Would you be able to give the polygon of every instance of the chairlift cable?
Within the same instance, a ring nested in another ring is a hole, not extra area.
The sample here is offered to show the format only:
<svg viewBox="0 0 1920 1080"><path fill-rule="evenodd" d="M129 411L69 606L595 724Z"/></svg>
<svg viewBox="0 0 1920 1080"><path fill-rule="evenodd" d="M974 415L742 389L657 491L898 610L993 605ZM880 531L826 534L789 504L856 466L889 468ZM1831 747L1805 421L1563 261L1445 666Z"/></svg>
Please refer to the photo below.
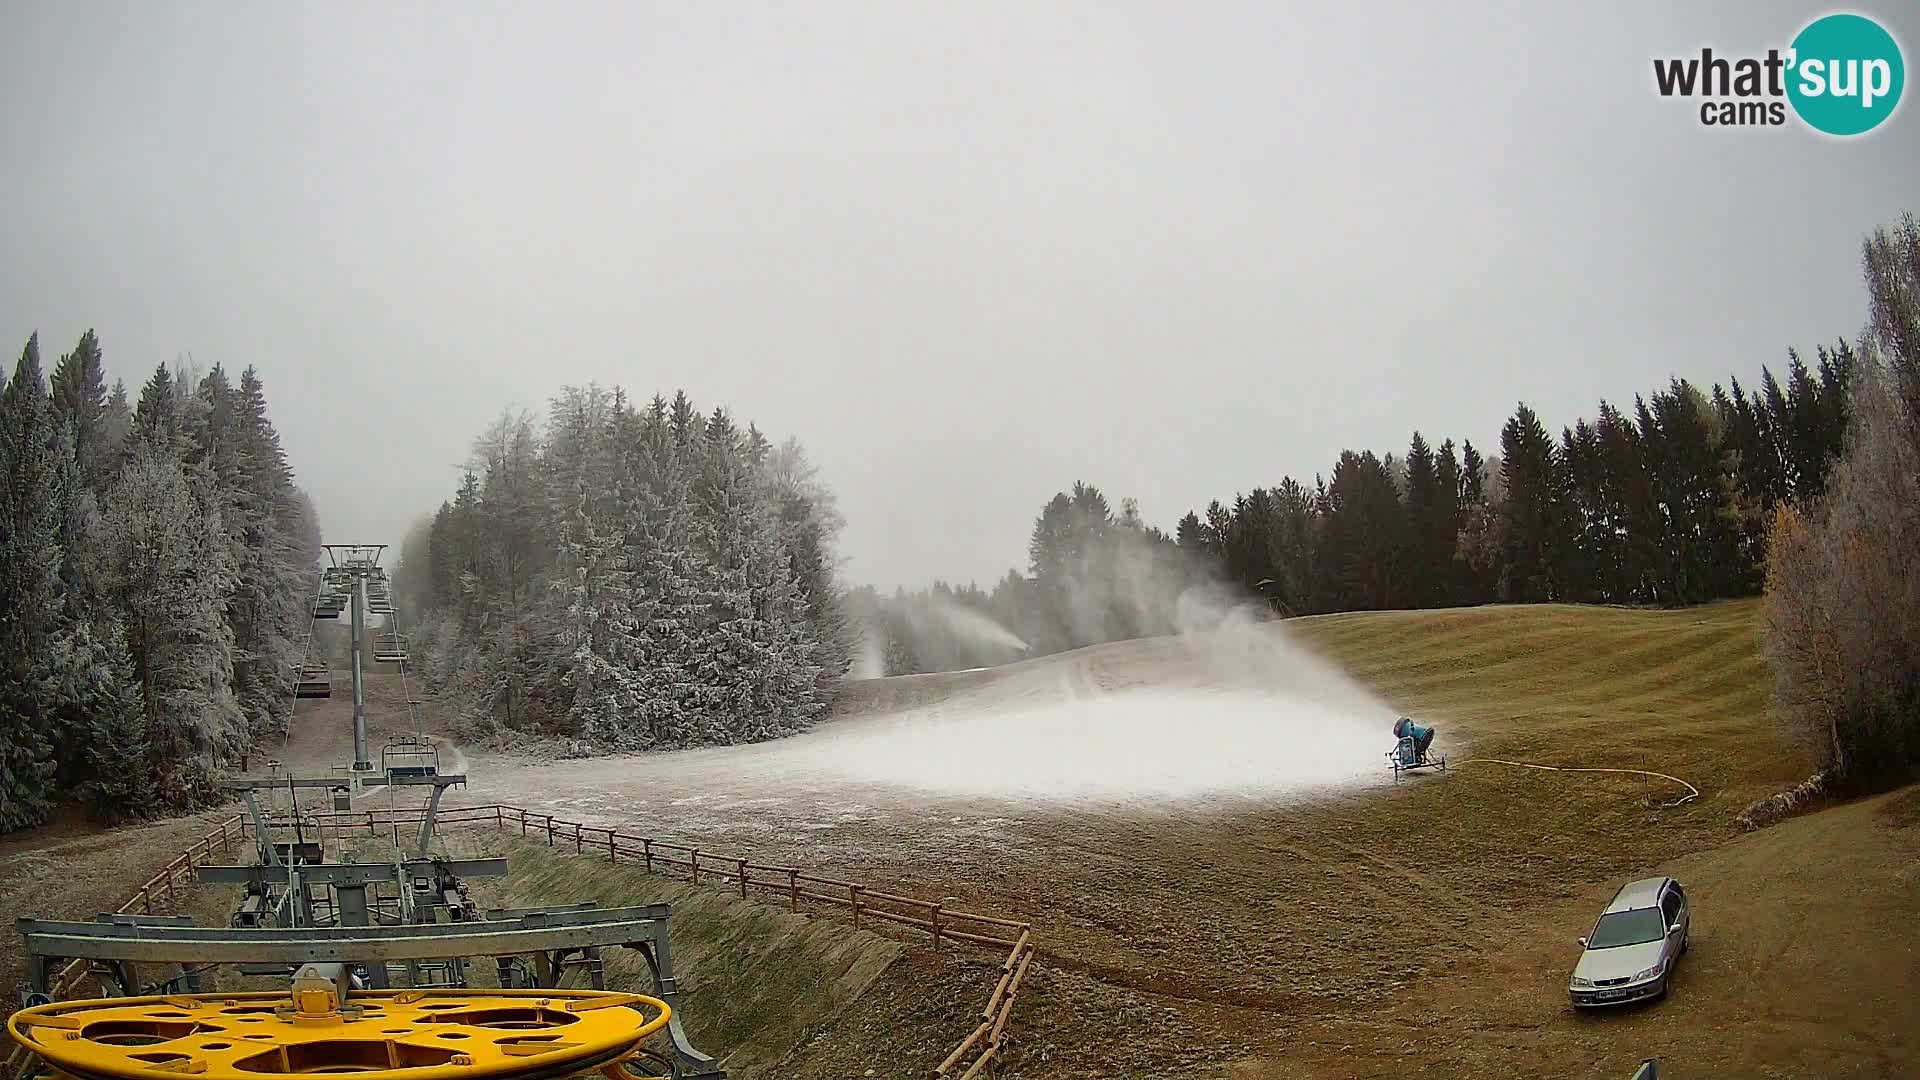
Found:
<svg viewBox="0 0 1920 1080"><path fill-rule="evenodd" d="M295 712L299 698L299 685L305 669L311 661L313 638L317 620L316 610L320 599L326 592L325 573L321 570L313 599L307 606L309 618L304 637L301 666L296 672L291 693L291 702L283 732L283 753L289 748Z"/></svg>

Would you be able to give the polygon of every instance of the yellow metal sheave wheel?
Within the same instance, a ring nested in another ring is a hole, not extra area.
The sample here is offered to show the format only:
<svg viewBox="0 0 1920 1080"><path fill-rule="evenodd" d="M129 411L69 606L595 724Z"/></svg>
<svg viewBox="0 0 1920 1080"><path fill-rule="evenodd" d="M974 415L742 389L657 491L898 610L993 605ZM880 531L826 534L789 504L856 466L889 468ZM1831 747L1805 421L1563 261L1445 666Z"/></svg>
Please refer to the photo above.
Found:
<svg viewBox="0 0 1920 1080"><path fill-rule="evenodd" d="M534 1080L601 1068L612 1074L670 1019L665 1002L641 995L585 990L362 990L342 1005L280 993L177 995L56 1002L15 1012L8 1020L8 1034L60 1072L84 1080L153 1080L170 1072L212 1080L260 1080L263 1074L358 1073L366 1080Z"/></svg>

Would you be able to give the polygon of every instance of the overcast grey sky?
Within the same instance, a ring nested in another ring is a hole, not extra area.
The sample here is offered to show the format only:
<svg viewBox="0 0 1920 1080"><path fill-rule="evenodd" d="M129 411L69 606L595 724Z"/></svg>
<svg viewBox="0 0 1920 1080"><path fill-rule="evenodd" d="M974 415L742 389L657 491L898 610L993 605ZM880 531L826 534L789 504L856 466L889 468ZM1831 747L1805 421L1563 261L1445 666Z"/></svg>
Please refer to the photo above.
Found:
<svg viewBox="0 0 1920 1080"><path fill-rule="evenodd" d="M263 371L278 428L331 540L389 540L451 493L471 439L508 404L538 408L564 383L619 383L641 397L678 388L805 444L844 503L850 577L883 585L992 578L1025 561L1025 535L1048 494L1084 477L1165 527L1209 498L1327 469L1341 447L1403 450L1412 429L1489 444L1520 397L1557 427L1679 374L1708 383L1860 329L1858 246L1863 232L1919 202L1920 120L1911 101L1873 136L1841 143L1789 127L1716 132L1652 88L1651 57L1781 46L1825 4L1282 4L1278 3L352 4L10 3L0 9L0 339L13 351L37 328L50 359L96 326L113 373L134 384L175 355ZM1901 38L1913 67L1920 24L1912 6L1862 6Z"/></svg>

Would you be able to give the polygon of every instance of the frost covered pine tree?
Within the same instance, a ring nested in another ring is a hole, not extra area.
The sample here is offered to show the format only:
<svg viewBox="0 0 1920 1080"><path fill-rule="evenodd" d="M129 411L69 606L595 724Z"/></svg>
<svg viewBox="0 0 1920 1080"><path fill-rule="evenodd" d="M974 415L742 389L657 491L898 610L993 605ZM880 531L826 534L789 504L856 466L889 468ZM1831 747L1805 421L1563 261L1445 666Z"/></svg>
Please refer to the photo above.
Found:
<svg viewBox="0 0 1920 1080"><path fill-rule="evenodd" d="M254 582L249 638L239 644L250 652L257 670L253 683L260 702L248 708L258 724L275 727L276 710L290 709L292 672L305 644L298 639L304 627L304 600L319 549L311 504L297 488L278 433L268 416L264 388L257 370L250 365L241 375L242 438L246 461L245 489L250 512L265 517L258 529L266 551L260 575Z"/></svg>
<svg viewBox="0 0 1920 1080"><path fill-rule="evenodd" d="M557 678L567 693L569 727L595 742L616 745L622 741L622 717L635 707L629 644L632 635L631 578L614 518L616 478L613 463L613 428L625 402L594 385L584 389L569 387L553 403L542 466L548 490L548 516L559 523L552 589L557 627L553 637L560 645Z"/></svg>
<svg viewBox="0 0 1920 1080"><path fill-rule="evenodd" d="M622 545L632 576L631 696L636 706L625 727L628 746L670 746L694 740L707 697L696 658L707 609L700 585L707 571L694 545L695 517L687 458L693 433L680 397L672 408L657 395L618 440L621 484L618 513L623 525Z"/></svg>
<svg viewBox="0 0 1920 1080"><path fill-rule="evenodd" d="M71 352L61 357L51 376L51 402L56 419L64 425L72 440L76 479L68 498L63 540L62 580L70 620L98 622L104 585L99 572L100 561L91 547L97 530L98 502L120 468L122 446L115 435L98 338L90 329Z"/></svg>
<svg viewBox="0 0 1920 1080"><path fill-rule="evenodd" d="M146 727L123 626L110 614L101 614L99 622L77 621L61 641L64 682L58 695L70 711L60 766L63 780L98 818L112 822L137 816L147 807L146 776Z"/></svg>
<svg viewBox="0 0 1920 1080"><path fill-rule="evenodd" d="M93 493L102 491L111 481L119 466L120 441L116 438L100 344L95 332L90 329L81 338L72 352L61 357L51 377L51 396L55 410L71 427L80 484Z"/></svg>
<svg viewBox="0 0 1920 1080"><path fill-rule="evenodd" d="M0 393L0 833L46 821L52 806L58 703L52 698L59 676L61 614L60 549L71 455L62 426L56 422L43 378L36 335L27 342L12 377Z"/></svg>
<svg viewBox="0 0 1920 1080"><path fill-rule="evenodd" d="M224 591L222 605L232 643L233 697L246 723L232 751L248 749L256 735L275 728L277 715L289 701L291 668L297 651L291 640L297 621L295 602L305 591L303 545L299 535L300 506L292 497L292 474L266 411L264 391L255 368L246 369L237 388L217 364L200 380L188 422L193 446L188 466L211 476L231 576L216 583Z"/></svg>
<svg viewBox="0 0 1920 1080"><path fill-rule="evenodd" d="M711 564L704 673L714 690L707 719L710 739L725 742L762 739L795 732L811 724L821 713L816 687L818 643L801 620L789 565L779 542L779 524L764 486L757 482L749 445L724 411L717 409L705 425L700 492L707 511L700 520L700 537Z"/></svg>
<svg viewBox="0 0 1920 1080"><path fill-rule="evenodd" d="M804 615L820 643L818 687L823 693L849 671L861 631L849 614L846 593L838 578L832 550L845 523L831 491L820 480L817 472L797 440L791 437L767 454L758 471L768 499L777 510L781 546L787 554L789 568Z"/></svg>
<svg viewBox="0 0 1920 1080"><path fill-rule="evenodd" d="M150 788L183 809L209 797L212 766L245 744L245 723L232 692L232 636L222 608L225 583L233 577L231 556L210 476L196 468L196 477L151 436L165 437L165 427L146 427L110 498L103 522L103 538L140 698Z"/></svg>

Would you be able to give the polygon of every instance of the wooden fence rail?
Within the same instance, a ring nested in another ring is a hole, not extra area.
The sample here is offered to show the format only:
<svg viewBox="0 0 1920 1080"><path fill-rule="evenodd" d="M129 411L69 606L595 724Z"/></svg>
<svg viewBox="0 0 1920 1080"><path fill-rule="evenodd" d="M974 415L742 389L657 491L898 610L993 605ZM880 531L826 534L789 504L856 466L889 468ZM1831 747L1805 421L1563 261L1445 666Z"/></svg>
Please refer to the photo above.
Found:
<svg viewBox="0 0 1920 1080"><path fill-rule="evenodd" d="M743 900L752 888L780 896L795 913L803 900L848 910L857 929L863 916L928 933L937 952L946 940L1009 949L997 983L974 1029L931 1074L946 1078L970 1051L979 1048L979 1054L961 1075L961 1080L974 1080L999 1054L1012 1009L1035 952L1029 922L950 909L940 903L871 889L862 884L783 865L760 863L738 856L718 854L693 846L624 833L614 828L556 819L553 815L498 803L440 808L435 825L489 824L501 831L516 827L523 838L541 837L552 847L570 844L575 855L602 855L616 865L622 858L640 863L649 874L658 866L685 870L691 882L735 886ZM193 866L211 861L216 845L223 858L234 858L236 845L253 837L252 820L238 815L227 819L140 886L118 912L153 914L157 905L170 909L177 901L176 884L191 883ZM300 811L297 821L319 833L366 830L369 836L389 832L400 844L399 827L424 820L424 807L354 811ZM75 960L62 969L50 985L55 998L67 997L86 975L86 963ZM7 1060L7 1075L16 1075L26 1056L21 1048ZM292 826L294 817L272 819L272 827Z"/></svg>
<svg viewBox="0 0 1920 1080"><path fill-rule="evenodd" d="M441 808L435 826L486 823L556 847L572 846L576 854L604 853L611 862L637 861L650 873L663 867L684 871L689 882L733 886L743 898L755 890L783 897L792 911L806 900L850 911L857 925L863 916L917 928L929 934L937 950L948 939L990 946L1011 947L1029 922L947 908L938 902L871 889L864 884L780 864L763 863L686 844L626 833L613 827L589 825L506 804ZM416 807L357 811L320 811L301 814L303 824L318 831L364 828L371 836L422 820L425 811ZM275 828L291 824L290 818L274 821Z"/></svg>

